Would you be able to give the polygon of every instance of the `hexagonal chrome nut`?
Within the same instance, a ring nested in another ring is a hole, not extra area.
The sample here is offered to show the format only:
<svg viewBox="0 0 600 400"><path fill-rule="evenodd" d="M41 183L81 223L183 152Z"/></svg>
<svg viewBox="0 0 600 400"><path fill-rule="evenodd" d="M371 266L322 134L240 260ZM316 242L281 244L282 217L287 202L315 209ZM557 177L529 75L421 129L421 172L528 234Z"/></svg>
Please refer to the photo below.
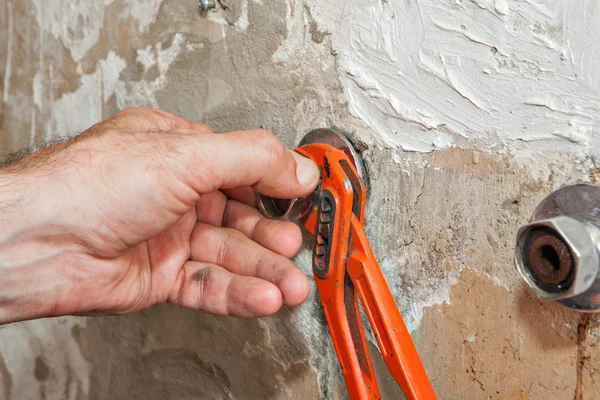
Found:
<svg viewBox="0 0 600 400"><path fill-rule="evenodd" d="M582 222L574 218L566 216L560 216L550 219L535 221L520 228L517 234L517 244L515 252L515 263L520 274L538 297L543 299L560 300L572 298L583 294L594 285L600 271L600 257L598 253L598 245L600 241L600 230L594 224ZM574 262L573 268L574 277L571 285L558 292L550 292L543 289L537 284L523 257L524 246L530 233L541 228L550 230L564 241L568 246Z"/></svg>

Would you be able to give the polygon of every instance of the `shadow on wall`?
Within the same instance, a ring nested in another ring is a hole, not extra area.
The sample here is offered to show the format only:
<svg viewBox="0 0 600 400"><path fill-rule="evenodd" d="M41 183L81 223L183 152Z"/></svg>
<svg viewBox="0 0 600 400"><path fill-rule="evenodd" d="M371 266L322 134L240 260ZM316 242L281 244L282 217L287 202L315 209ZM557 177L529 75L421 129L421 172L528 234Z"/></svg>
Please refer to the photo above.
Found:
<svg viewBox="0 0 600 400"><path fill-rule="evenodd" d="M138 399L142 400L181 398L220 399L287 399L286 391L294 392L294 398L303 399L319 398L316 372L309 366L308 353L303 340L289 320L291 311L284 309L277 315L277 319L249 320L213 316L168 305L157 307L126 317L90 318L76 337L87 360L93 360L94 366L91 379L89 399Z"/></svg>

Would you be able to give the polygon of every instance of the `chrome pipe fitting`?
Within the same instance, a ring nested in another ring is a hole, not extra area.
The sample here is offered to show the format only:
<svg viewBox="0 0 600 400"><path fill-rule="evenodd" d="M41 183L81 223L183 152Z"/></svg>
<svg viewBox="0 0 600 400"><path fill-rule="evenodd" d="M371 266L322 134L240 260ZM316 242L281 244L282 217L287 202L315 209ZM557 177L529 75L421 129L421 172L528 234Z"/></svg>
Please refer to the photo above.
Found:
<svg viewBox="0 0 600 400"><path fill-rule="evenodd" d="M518 232L515 254L515 264L522 277L540 299L555 300L568 307L581 311L600 311L600 187L594 185L580 184L559 189L548 196L538 205L531 218L530 223L520 228Z"/></svg>
<svg viewBox="0 0 600 400"><path fill-rule="evenodd" d="M320 191L318 186L314 193L306 197L293 199L280 199L274 198L260 194L257 195L257 202L259 211L265 216L271 219L297 222L309 213L316 205L318 200L315 195ZM349 140L342 134L332 129L326 128L321 128L311 131L305 135L297 147L317 143L329 145L344 152L352 163L363 181L366 185L366 171L360 156Z"/></svg>
<svg viewBox="0 0 600 400"><path fill-rule="evenodd" d="M276 220L280 220L296 222L300 220L309 213L312 208L316 206L316 193L318 193L318 188L311 195L300 198L288 199L280 199L274 198L260 194L257 197L258 209L265 217Z"/></svg>
<svg viewBox="0 0 600 400"><path fill-rule="evenodd" d="M198 5L200 13L202 16L206 16L209 10L213 10L217 7L216 6L215 0L198 0Z"/></svg>

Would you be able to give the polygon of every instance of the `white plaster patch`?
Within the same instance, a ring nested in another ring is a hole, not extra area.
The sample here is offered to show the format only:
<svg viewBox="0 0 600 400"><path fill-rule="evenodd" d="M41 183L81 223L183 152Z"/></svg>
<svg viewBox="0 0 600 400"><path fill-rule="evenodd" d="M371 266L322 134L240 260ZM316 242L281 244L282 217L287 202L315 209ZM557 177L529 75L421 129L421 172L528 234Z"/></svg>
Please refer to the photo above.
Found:
<svg viewBox="0 0 600 400"><path fill-rule="evenodd" d="M52 123L46 127L46 140L55 135L64 135L83 131L101 120L103 115L103 102L108 100L116 91L119 75L126 66L125 61L117 55L111 51L104 60L100 61L94 73L81 76L80 85L75 91L64 94L52 104ZM82 113L74 112L81 109L87 110Z"/></svg>
<svg viewBox="0 0 600 400"><path fill-rule="evenodd" d="M478 272L479 274L484 276L491 280L495 284L500 287L501 287L505 288L509 293L511 290L511 285L506 281L502 279L498 276L494 274L490 274L485 272L479 271ZM521 283L520 279L518 282ZM511 275L512 276L516 277L517 276Z"/></svg>
<svg viewBox="0 0 600 400"><path fill-rule="evenodd" d="M41 72L42 71L38 71L34 77L32 85L33 97L34 104L40 109L42 109L43 103L44 90L43 81L43 76Z"/></svg>
<svg viewBox="0 0 600 400"><path fill-rule="evenodd" d="M170 66L179 54L181 50L181 45L184 40L183 34L178 33L173 36L173 38L171 46L165 49L162 48L162 42L156 45L157 58L156 58L159 70L162 75L167 72Z"/></svg>
<svg viewBox="0 0 600 400"><path fill-rule="evenodd" d="M205 48L205 46L204 42L199 42L201 43L186 43L186 51L191 52L197 51Z"/></svg>
<svg viewBox="0 0 600 400"><path fill-rule="evenodd" d="M154 95L155 92L162 89L166 86L167 80L166 74L170 66L181 52L184 45L184 36L177 32L173 37L170 47L163 49L163 44L161 43L138 50L137 58L143 65L146 72L155 65L158 69L159 75L151 81L143 79L139 81L128 82L120 80L115 84L115 90L117 105L120 109L131 107L137 107L148 106L158 108L158 103Z"/></svg>
<svg viewBox="0 0 600 400"><path fill-rule="evenodd" d="M248 11L248 1L247 0L243 1L242 6L241 13L239 18L235 25L242 30L247 30L249 26Z"/></svg>
<svg viewBox="0 0 600 400"><path fill-rule="evenodd" d="M156 64L156 55L154 47L149 44L146 48L138 50L136 60L144 66L144 72L147 72L152 66Z"/></svg>
<svg viewBox="0 0 600 400"><path fill-rule="evenodd" d="M7 45L7 49L5 69L4 75L3 92L3 101L8 103L9 93L10 80L12 72L12 51L14 31L13 12L13 4L11 0L6 5L8 10Z"/></svg>
<svg viewBox="0 0 600 400"><path fill-rule="evenodd" d="M141 32L145 31L148 26L152 24L155 20L163 0L129 0L126 4L126 8L120 13L119 17L123 19L130 18L138 19L138 30Z"/></svg>
<svg viewBox="0 0 600 400"><path fill-rule="evenodd" d="M310 59L310 67L327 70L335 60L329 57L323 57L322 45L312 41L310 29L311 17L311 11L305 7L303 1L298 0L296 1L287 3L286 23L288 31L287 37L272 56L272 61L291 65L302 66L306 66L306 61Z"/></svg>
<svg viewBox="0 0 600 400"><path fill-rule="evenodd" d="M60 39L65 47L70 50L73 61L80 61L89 50L95 45L100 35L104 20L104 6L111 4L113 0L41 0L33 0L34 14L40 27L52 34L55 39Z"/></svg>
<svg viewBox="0 0 600 400"><path fill-rule="evenodd" d="M118 82L120 73L126 68L126 64L125 60L119 57L114 51L110 51L107 56L107 58L99 62L99 66L102 76L103 101L106 102L114 93Z"/></svg>
<svg viewBox="0 0 600 400"><path fill-rule="evenodd" d="M417 278L423 281L431 281L430 290L414 293L411 287L408 287L402 278L398 277L399 265L406 265L409 257L416 257L419 255L411 254L411 249L407 248L401 258L396 260L384 259L380 262L380 267L395 298L402 315L403 319L408 330L412 332L418 328L423 317L424 309L443 303L450 304L450 290L454 285L458 283L460 274L462 268L454 268L443 281L427 277L422 275Z"/></svg>
<svg viewBox="0 0 600 400"><path fill-rule="evenodd" d="M272 57L275 62L287 62L296 57L298 53L303 51L307 42L308 28L307 30L308 23L307 18L299 1L294 3L290 1L286 3L286 15L285 19L288 33L286 38L277 50Z"/></svg>
<svg viewBox="0 0 600 400"><path fill-rule="evenodd" d="M87 75L82 75L79 88L73 92L63 94L52 106L52 128L46 130L47 135L46 140L50 139L55 135L64 135L81 132L98 122L102 119L102 110L101 81L98 73ZM85 112L76 112L76 110L85 110Z"/></svg>
<svg viewBox="0 0 600 400"><path fill-rule="evenodd" d="M115 1L113 0L33 0L34 14L37 22L42 29L51 33L55 39L60 39L64 46L70 50L73 60L77 62L81 60L90 49L97 43L104 23L105 7ZM121 18L131 17L137 19L139 31L143 31L154 21L163 0L123 0L124 8L120 15Z"/></svg>
<svg viewBox="0 0 600 400"><path fill-rule="evenodd" d="M506 0L441 1L431 0L374 2L367 6L347 0L338 1L335 7L315 0L295 1L296 9L303 3L310 4L312 14L321 28L332 32L334 49L339 53L340 79L344 87L351 112L375 132L380 146L425 152L450 146L460 137L481 148L505 147L509 152L528 159L545 151L570 152L577 155L600 154L600 134L598 124L600 117L600 57L600 41L595 40L600 34L600 9L594 0L583 0L576 6L568 0L540 3L528 1Z"/></svg>
<svg viewBox="0 0 600 400"><path fill-rule="evenodd" d="M164 88L166 84L166 74L170 66L182 50L184 36L178 33L174 35L170 47L163 49L162 43L142 49L138 51L138 60L143 64L146 71L154 66L158 67L159 74L154 80L150 81L143 80L131 82L126 82L119 79L120 74L127 67L125 60L112 51L107 54L106 58L100 61L94 73L81 76L80 86L73 92L66 93L52 103L52 123L46 125L46 140L55 135L63 135L82 131L103 119L103 104L115 94L118 107L121 108L146 106L159 107L153 93ZM36 104L41 103L43 87L39 73L34 80L34 97ZM73 110L86 109L85 113L78 113ZM220 101L215 97L215 102Z"/></svg>
<svg viewBox="0 0 600 400"><path fill-rule="evenodd" d="M29 142L28 144L30 147L34 145L35 140L37 132L36 130L37 126L36 127L37 115L37 111L33 106L31 109L30 129Z"/></svg>
<svg viewBox="0 0 600 400"><path fill-rule="evenodd" d="M417 159L413 157L406 157L407 153L403 151L399 150L391 150L391 158L393 162L403 167L403 172L407 174L407 176L411 176L410 170L416 166L422 168L430 167L430 164L428 160L423 158Z"/></svg>
<svg viewBox="0 0 600 400"><path fill-rule="evenodd" d="M85 318L65 317L50 319L45 319L4 326L2 330L2 341L0 341L0 353L11 376L12 382L12 392L10 398L19 399L35 399L40 398L40 390L44 385L45 397L72 400L76 399L79 391L87 396L89 392L91 367L84 358L77 342L72 335L72 331L76 325L84 327L86 323ZM42 382L37 382L32 376L38 355L48 368L49 378L53 380L53 385L46 385ZM15 342L23 345L15 346Z"/></svg>
<svg viewBox="0 0 600 400"><path fill-rule="evenodd" d="M184 38L182 34L176 33L173 37L170 47L163 49L161 43L138 50L137 59L143 64L145 72L155 66L158 68L159 74L153 81L148 81L144 79L132 82L120 81L116 84L115 92L117 100L117 106L121 109L129 107L158 107L158 103L154 94L158 90L164 89L167 83L166 73L181 51L184 44Z"/></svg>

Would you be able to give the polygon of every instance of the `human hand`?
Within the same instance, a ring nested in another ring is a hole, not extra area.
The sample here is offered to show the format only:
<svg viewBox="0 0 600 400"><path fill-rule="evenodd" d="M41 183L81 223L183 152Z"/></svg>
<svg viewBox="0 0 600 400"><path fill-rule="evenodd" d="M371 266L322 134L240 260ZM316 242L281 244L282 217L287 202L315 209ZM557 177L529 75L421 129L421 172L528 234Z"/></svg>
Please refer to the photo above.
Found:
<svg viewBox="0 0 600 400"><path fill-rule="evenodd" d="M301 247L301 232L295 224L264 219L255 207L255 190L272 197L291 198L307 195L315 189L319 179L318 167L311 161L285 148L275 136L265 131L252 131L215 134L210 127L153 109L128 109L94 126L76 138L38 151L0 170L0 323L43 317L73 314L120 314L140 310L156 304L168 302L220 315L255 317L270 315L283 306L297 306L305 300L309 290L307 278L290 260Z"/></svg>

